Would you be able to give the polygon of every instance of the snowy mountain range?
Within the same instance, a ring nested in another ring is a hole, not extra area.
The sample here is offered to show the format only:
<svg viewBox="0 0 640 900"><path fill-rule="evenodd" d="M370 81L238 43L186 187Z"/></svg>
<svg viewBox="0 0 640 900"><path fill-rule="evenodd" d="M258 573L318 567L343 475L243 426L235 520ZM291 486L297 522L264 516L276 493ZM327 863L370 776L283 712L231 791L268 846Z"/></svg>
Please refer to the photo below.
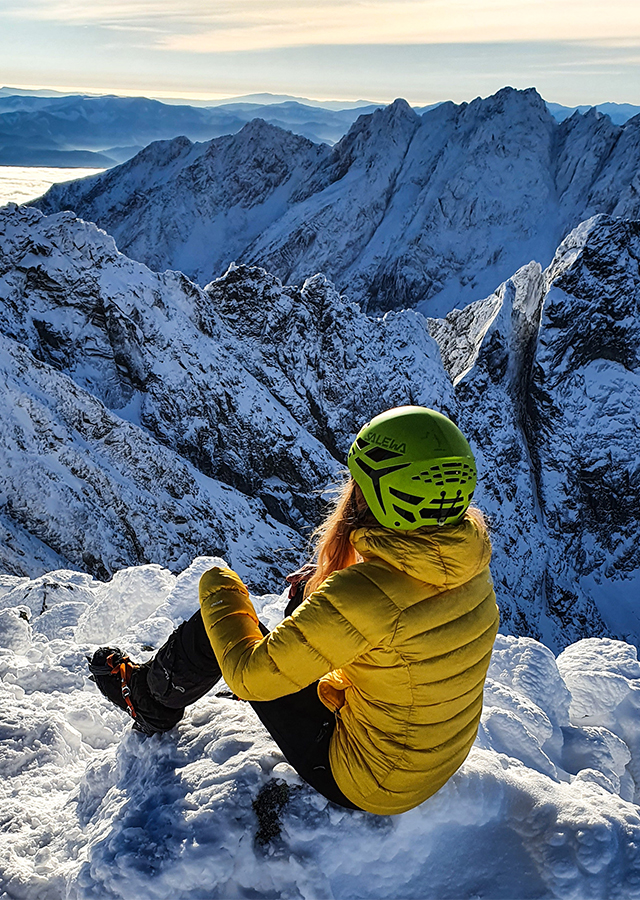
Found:
<svg viewBox="0 0 640 900"><path fill-rule="evenodd" d="M202 100L166 99L162 102L151 98L67 93L48 90L23 90L3 86L0 90L0 165L108 168L129 159L151 142L185 136L194 141L208 140L217 136L236 133L247 122L257 117L282 128L307 137L316 142L336 143L361 114L370 112L385 105L368 101L319 101L287 95L255 94L221 100ZM627 104L604 103L594 108L608 115L615 124L622 124L640 112L640 108ZM560 122L576 111L587 112L588 106L570 108L548 102L549 111ZM414 109L419 115L435 107L438 103Z"/></svg>
<svg viewBox="0 0 640 900"><path fill-rule="evenodd" d="M317 144L255 119L235 135L196 145L184 138L152 144L132 160L105 173L65 185L54 185L37 205L47 213L69 209L113 234L121 251L157 270L176 268L201 284L222 275L231 262L262 266L285 282L300 283L320 270L367 312L412 307L437 316L484 296L532 258L548 266L560 241L579 223L597 213L630 217L640 216L639 189L640 118L619 126L594 110L557 123L536 91L505 88L492 97L458 105L444 103L419 116L403 100L359 118L334 148Z"/></svg>
<svg viewBox="0 0 640 900"><path fill-rule="evenodd" d="M194 553L221 553L257 586L273 589L288 567L304 559L304 538L319 513L319 496L340 469L353 436L363 422L385 408L409 402L434 406L454 417L471 439L483 474L477 502L490 516L494 547L493 569L505 630L544 638L554 649L592 633L638 639L640 628L636 606L640 558L636 540L638 367L639 225L597 216L569 235L545 273L537 263L525 266L488 298L436 321L410 309L372 318L344 298L320 275L292 288L259 268L234 267L203 290L175 271L159 275L118 253L111 237L67 212L46 217L36 210L10 206L0 212L0 292L4 368L1 483L4 571L32 576L65 564L104 577L126 564L160 562L178 571Z"/></svg>
<svg viewBox="0 0 640 900"><path fill-rule="evenodd" d="M608 102L591 105L581 105L570 107L551 102L547 102L547 106L552 115L559 121L563 121L577 111L584 114L592 108L599 112L609 116L609 117L614 124L623 125L630 119L640 114L640 106L626 103L622 103Z"/></svg>
<svg viewBox="0 0 640 900"><path fill-rule="evenodd" d="M231 265L203 288L178 271L157 272L118 251L113 237L67 210L50 214L12 204L0 210L0 807L0 893L3 897L54 900L232 897L444 900L457 897L626 900L640 896L640 667L635 646L640 639L640 550L638 545L640 365L640 223L637 219L637 122L620 128L594 112L552 125L535 95L504 91L466 121L464 109L444 105L428 134L403 102L361 119L334 151L260 122L205 146L184 139L150 146L133 162L91 184L86 201L109 212L119 189L121 222L138 221L135 241L169 248L224 265L223 238L241 260L243 228L255 251L270 234L269 253L295 270L297 246L287 229L306 210L336 207L313 239L300 240L301 256L330 261L330 239L345 261L355 250L345 236L366 237L362 257L409 247L395 271L416 275L422 230L433 242L432 278L464 263L471 303L437 317L436 296L424 303L430 318L413 308L369 314L351 299L364 291L354 262L339 291L313 268L294 285L255 265ZM379 411L405 402L434 406L452 417L469 437L482 475L475 498L488 517L494 552L491 566L502 619L487 678L480 730L469 757L439 793L402 816L376 817L333 807L299 779L247 705L212 692L191 708L172 732L146 739L88 681L85 656L107 642L145 660L196 607L198 578L212 565L230 563L259 594L253 604L269 629L281 620L286 602L282 576L307 558L307 538L358 428ZM505 262L528 247L541 253L480 292ZM438 198L444 237L437 247L423 196ZM552 246L581 210L593 215ZM487 263L488 247L505 246L505 259ZM521 198L509 220L507 187ZM150 210L164 196L171 218ZM386 185L388 208L372 192Z"/></svg>
<svg viewBox="0 0 640 900"><path fill-rule="evenodd" d="M291 99L261 103L258 97L212 106L166 103L142 97L67 95L46 96L3 92L0 88L0 165L109 167L129 159L151 142L185 136L195 141L206 141L218 136L237 132L249 121L258 116L277 126L306 136L314 141L336 143L361 113L375 109L376 104L335 109L325 108Z"/></svg>

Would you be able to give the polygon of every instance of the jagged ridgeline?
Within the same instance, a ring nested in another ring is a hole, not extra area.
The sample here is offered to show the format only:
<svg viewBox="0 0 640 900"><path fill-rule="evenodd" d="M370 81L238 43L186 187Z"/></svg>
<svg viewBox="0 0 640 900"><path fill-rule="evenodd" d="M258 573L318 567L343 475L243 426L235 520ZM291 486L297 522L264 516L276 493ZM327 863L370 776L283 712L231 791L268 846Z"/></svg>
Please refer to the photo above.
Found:
<svg viewBox="0 0 640 900"><path fill-rule="evenodd" d="M178 572L199 553L223 555L255 588L280 589L283 572L303 558L307 533L319 514L321 493L342 467L349 444L361 423L384 408L409 402L436 406L459 422L477 453L482 475L477 498L490 517L495 553L492 566L505 630L540 637L555 649L588 634L640 637L636 609L640 564L636 535L640 476L637 464L640 224L601 216L584 223L565 240L545 273L537 263L524 267L486 299L436 321L411 309L371 318L345 299L320 275L292 288L260 268L234 267L203 290L175 271L159 275L118 252L111 236L66 212L47 217L36 210L12 206L0 211L1 393L0 435L1 569L31 576L63 566L79 567L101 578L130 563L159 562Z"/></svg>
<svg viewBox="0 0 640 900"><path fill-rule="evenodd" d="M426 314L439 315L484 296L532 259L548 266L560 241L577 225L597 212L636 219L640 214L640 194L636 188L640 170L640 116L620 126L594 110L557 122L535 90L519 91L507 87L491 97L459 105L447 102L418 116L403 99L359 119L332 149L256 119L238 133L200 144L183 137L152 144L130 161L101 175L52 188L38 206L47 213L69 209L113 234L121 251L157 270L178 269L201 285L223 274L232 260L261 266L285 282L301 284L311 274L322 272L367 312L418 306Z"/></svg>

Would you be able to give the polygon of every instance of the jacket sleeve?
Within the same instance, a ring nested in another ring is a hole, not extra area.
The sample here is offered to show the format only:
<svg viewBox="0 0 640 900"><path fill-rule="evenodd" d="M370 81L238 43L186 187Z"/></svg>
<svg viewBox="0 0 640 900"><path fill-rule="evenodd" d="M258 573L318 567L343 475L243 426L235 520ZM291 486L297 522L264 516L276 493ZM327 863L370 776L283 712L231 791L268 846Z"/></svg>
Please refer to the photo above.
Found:
<svg viewBox="0 0 640 900"><path fill-rule="evenodd" d="M300 690L331 671L347 664L365 652L372 644L340 613L331 599L330 580L272 632L263 638L258 626L258 619L247 590L239 576L230 569L217 567L205 572L200 581L200 602L204 624L225 681L238 697L246 700L261 701L274 699Z"/></svg>

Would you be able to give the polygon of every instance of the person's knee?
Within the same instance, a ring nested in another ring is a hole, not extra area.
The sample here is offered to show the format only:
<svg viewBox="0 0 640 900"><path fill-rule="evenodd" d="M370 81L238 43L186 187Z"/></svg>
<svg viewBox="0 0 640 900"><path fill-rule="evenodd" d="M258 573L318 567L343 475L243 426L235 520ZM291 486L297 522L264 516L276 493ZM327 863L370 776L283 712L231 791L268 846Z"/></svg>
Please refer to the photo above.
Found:
<svg viewBox="0 0 640 900"><path fill-rule="evenodd" d="M211 651L211 659L196 652L198 648L192 639L189 628L191 620L179 627L169 638L150 663L147 680L151 694L157 701L170 708L178 709L195 702L207 693L220 680L221 672Z"/></svg>

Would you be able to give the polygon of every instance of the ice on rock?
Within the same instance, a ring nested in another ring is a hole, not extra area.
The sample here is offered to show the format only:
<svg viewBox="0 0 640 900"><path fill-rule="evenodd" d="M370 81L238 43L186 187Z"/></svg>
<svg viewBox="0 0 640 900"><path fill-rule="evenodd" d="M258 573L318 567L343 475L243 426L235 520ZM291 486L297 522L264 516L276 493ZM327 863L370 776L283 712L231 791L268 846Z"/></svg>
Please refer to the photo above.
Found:
<svg viewBox="0 0 640 900"><path fill-rule="evenodd" d="M32 639L32 630L29 624L29 617L30 611L26 606L0 609L0 648L10 651L18 655L23 655L31 647Z"/></svg>
<svg viewBox="0 0 640 900"><path fill-rule="evenodd" d="M575 774L577 778L599 784L611 792L620 794L624 799L633 800L634 794L634 785L631 775L626 771L631 759L631 755L628 745L607 728L591 727L582 725L578 727L570 726L563 728L564 745L562 755L562 763L565 770L570 773Z"/></svg>
<svg viewBox="0 0 640 900"><path fill-rule="evenodd" d="M631 713L640 673L635 649L621 642L593 638L568 647L558 658L535 640L499 635L490 669L480 735L464 765L437 794L416 809L394 818L336 809L305 785L287 764L248 704L215 697L215 690L189 709L176 730L147 739L131 731L128 717L104 699L87 677L85 654L95 642L103 643L103 626L116 643L139 648L154 627L168 629L197 608L198 579L209 566L224 563L219 557L200 557L176 577L156 565L125 569L104 585L85 575L81 587L91 602L73 637L30 632L20 601L28 590L41 597L42 578L14 584L16 605L0 609L0 633L9 645L0 649L0 804L3 826L0 836L0 884L7 898L38 900L111 900L253 896L392 900L479 897L488 899L640 900L640 809L633 801L638 716ZM252 804L263 786L274 779L287 786L288 796L280 816L281 834L265 847L254 843L259 824ZM272 627L282 615L286 594L254 597L256 610ZM47 575L59 594L78 581L78 572Z"/></svg>
<svg viewBox="0 0 640 900"><path fill-rule="evenodd" d="M13 589L29 582L29 578L10 575L5 573L0 573L0 602L5 594L10 593Z"/></svg>
<svg viewBox="0 0 640 900"><path fill-rule="evenodd" d="M0 596L0 607L11 607L22 601L27 606L30 623L35 634L44 634L48 639L61 638L73 638L79 620L96 598L91 586L92 582L91 576L66 570L57 570L32 581L21 579L16 579L15 587Z"/></svg>
<svg viewBox="0 0 640 900"><path fill-rule="evenodd" d="M52 609L46 610L33 621L33 628L34 632L46 635L49 639L65 637L73 637L78 622L87 610L88 606L86 602L71 600L57 605Z"/></svg>
<svg viewBox="0 0 640 900"><path fill-rule="evenodd" d="M76 638L79 642L94 643L108 643L115 640L121 634L144 619L166 600L176 583L176 576L157 564L143 567L133 567L116 572L111 580L95 589L96 597L95 601L79 620L76 631ZM118 597L117 604L113 599Z"/></svg>
<svg viewBox="0 0 640 900"><path fill-rule="evenodd" d="M508 753L508 748L512 749L516 758L526 763L529 767L555 778L564 777L559 773L563 743L562 727L569 724L569 693L559 674L553 654L544 645L527 638L516 638L498 635L487 679L485 707L482 719L482 738L484 744L499 752Z"/></svg>
<svg viewBox="0 0 640 900"><path fill-rule="evenodd" d="M558 659L558 665L564 679L571 692L571 719L573 724L600 727L611 731L624 742L631 757L627 764L627 769L632 778L636 801L640 796L640 665L635 647L619 641L592 638L583 640L565 649Z"/></svg>

